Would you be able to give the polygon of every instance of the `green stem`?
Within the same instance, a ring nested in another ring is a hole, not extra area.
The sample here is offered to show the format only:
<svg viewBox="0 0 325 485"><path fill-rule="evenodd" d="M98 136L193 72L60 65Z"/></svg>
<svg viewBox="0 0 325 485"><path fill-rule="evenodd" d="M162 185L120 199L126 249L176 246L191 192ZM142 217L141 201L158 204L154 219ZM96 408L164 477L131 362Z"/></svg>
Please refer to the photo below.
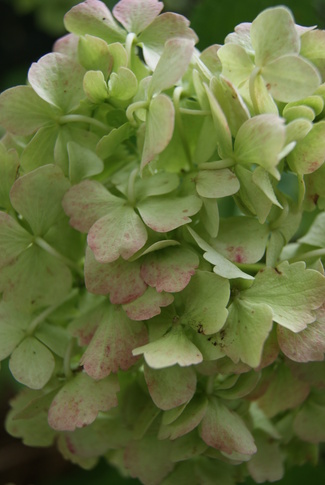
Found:
<svg viewBox="0 0 325 485"><path fill-rule="evenodd" d="M256 273L262 269L266 268L264 263L256 263L252 264L244 263L233 263L240 269L245 272L252 273Z"/></svg>
<svg viewBox="0 0 325 485"><path fill-rule="evenodd" d="M125 48L127 52L128 60L128 66L130 69L131 64L132 46L136 38L136 34L134 33L128 33L126 40Z"/></svg>
<svg viewBox="0 0 325 485"><path fill-rule="evenodd" d="M257 114L259 113L259 110L256 97L255 95L254 86L256 78L259 74L260 73L260 69L259 67L255 67L250 76L249 81L249 90L250 96L252 100L254 109Z"/></svg>
<svg viewBox="0 0 325 485"><path fill-rule="evenodd" d="M137 127L138 125L134 117L134 112L139 109L147 109L149 105L149 101L140 101L130 104L126 111L126 115L131 125Z"/></svg>
<svg viewBox="0 0 325 485"><path fill-rule="evenodd" d="M197 110L185 108L179 108L180 113L184 114L200 116L210 116L211 114L211 112L207 110Z"/></svg>
<svg viewBox="0 0 325 485"><path fill-rule="evenodd" d="M321 249L312 250L298 255L288 259L288 262L291 263L297 262L320 257L325 256L325 248L321 248Z"/></svg>
<svg viewBox="0 0 325 485"><path fill-rule="evenodd" d="M55 249L43 239L39 237L34 238L34 243L44 250L49 254L50 254L77 272L77 274L83 278L84 277L82 269L80 268L78 264L72 261L64 256Z"/></svg>
<svg viewBox="0 0 325 485"><path fill-rule="evenodd" d="M175 121L177 125L179 132L180 138L187 158L190 166L192 168L194 168L192 159L185 133L181 117L180 106L180 100L183 89L180 85L179 87L178 87L174 90L173 99L175 110Z"/></svg>
<svg viewBox="0 0 325 485"><path fill-rule="evenodd" d="M72 114L68 115L65 115L61 117L60 116L59 122L62 124L73 122L78 122L90 124L96 126L96 127L101 129L106 132L110 132L110 127L98 120L94 118L92 118L88 116L77 114Z"/></svg>
<svg viewBox="0 0 325 485"><path fill-rule="evenodd" d="M235 165L235 163L233 159L225 159L223 160L219 160L211 162L206 162L201 164L200 163L198 167L199 169L208 170L215 170L227 168L231 167Z"/></svg>
<svg viewBox="0 0 325 485"><path fill-rule="evenodd" d="M27 331L27 335L32 335L38 326L52 313L58 308L65 303L74 297L78 294L78 289L73 289L67 296L67 297L62 300L57 304L53 305L49 307L40 314L31 322Z"/></svg>

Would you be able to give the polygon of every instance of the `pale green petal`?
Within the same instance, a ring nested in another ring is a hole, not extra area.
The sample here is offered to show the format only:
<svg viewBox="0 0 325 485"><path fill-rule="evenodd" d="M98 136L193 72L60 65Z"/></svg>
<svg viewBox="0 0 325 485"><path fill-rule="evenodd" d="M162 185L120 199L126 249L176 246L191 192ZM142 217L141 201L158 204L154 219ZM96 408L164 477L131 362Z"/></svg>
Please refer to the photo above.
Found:
<svg viewBox="0 0 325 485"><path fill-rule="evenodd" d="M91 150L81 146L75 142L71 141L67 145L69 157L69 178L72 184L78 183L83 179L89 178L102 172L104 168L103 161Z"/></svg>
<svg viewBox="0 0 325 485"><path fill-rule="evenodd" d="M293 151L288 155L287 160L291 170L300 174L309 174L317 170L325 161L325 121L321 121L314 124L312 128L303 139L299 140Z"/></svg>

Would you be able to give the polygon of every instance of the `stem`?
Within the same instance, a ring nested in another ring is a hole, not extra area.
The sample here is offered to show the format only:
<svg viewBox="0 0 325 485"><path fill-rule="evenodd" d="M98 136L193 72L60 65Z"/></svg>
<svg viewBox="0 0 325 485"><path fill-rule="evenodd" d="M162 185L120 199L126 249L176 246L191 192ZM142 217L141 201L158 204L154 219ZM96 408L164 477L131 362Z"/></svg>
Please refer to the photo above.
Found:
<svg viewBox="0 0 325 485"><path fill-rule="evenodd" d="M65 303L74 297L78 294L78 289L73 289L67 296L67 297L62 300L57 304L53 305L49 307L40 314L31 322L27 331L28 336L29 335L33 334L36 329L40 323L41 323L52 313L58 308Z"/></svg>
<svg viewBox="0 0 325 485"><path fill-rule="evenodd" d="M50 254L77 272L82 278L84 277L82 269L80 268L78 264L72 261L61 254L57 251L43 239L39 237L34 238L34 243L44 250L49 254Z"/></svg>
<svg viewBox="0 0 325 485"><path fill-rule="evenodd" d="M130 69L131 63L131 58L132 50L132 46L136 38L136 34L134 33L128 33L127 37L126 38L126 42L125 47L127 52L128 60L128 66Z"/></svg>
<svg viewBox="0 0 325 485"><path fill-rule="evenodd" d="M134 117L134 112L139 109L147 109L149 104L149 102L147 101L139 101L129 105L129 106L126 111L126 115L131 125L137 127L138 125Z"/></svg>
<svg viewBox="0 0 325 485"><path fill-rule="evenodd" d="M135 199L135 189L134 191L135 180L138 174L138 168L135 168L131 173L128 180L128 184L127 195L129 203L133 206L134 206L136 200Z"/></svg>
<svg viewBox="0 0 325 485"><path fill-rule="evenodd" d="M59 119L60 123L78 122L87 123L95 126L107 132L110 130L110 127L106 125L100 121L94 118L92 118L88 116L77 114L71 114L69 115L65 115L63 116Z"/></svg>
<svg viewBox="0 0 325 485"><path fill-rule="evenodd" d="M298 262L303 260L316 258L319 257L325 256L325 248L321 248L321 249L312 250L293 257L288 259L288 262L291 263Z"/></svg>
<svg viewBox="0 0 325 485"><path fill-rule="evenodd" d="M179 108L180 113L184 114L200 116L206 116L211 115L211 112L206 110L197 110L185 108Z"/></svg>
<svg viewBox="0 0 325 485"><path fill-rule="evenodd" d="M70 364L72 353L74 346L74 339L72 338L69 342L64 357L63 365L66 378L68 379L72 377L72 372Z"/></svg>
<svg viewBox="0 0 325 485"><path fill-rule="evenodd" d="M206 385L206 394L210 395L212 394L214 390L215 376L213 375L208 377Z"/></svg>
<svg viewBox="0 0 325 485"><path fill-rule="evenodd" d="M256 263L252 264L242 263L234 263L238 268L245 272L252 273L256 273L262 269L266 268L264 263Z"/></svg>
<svg viewBox="0 0 325 485"><path fill-rule="evenodd" d="M233 159L225 159L223 160L219 160L212 162L207 162L200 164L199 164L198 168L200 169L207 170L211 170L222 169L231 167L235 165L235 163Z"/></svg>
<svg viewBox="0 0 325 485"><path fill-rule="evenodd" d="M249 81L249 91L253 104L254 109L257 114L259 113L259 109L258 106L257 101L254 90L254 84L257 76L260 72L260 68L259 67L255 67L250 76Z"/></svg>
<svg viewBox="0 0 325 485"><path fill-rule="evenodd" d="M180 111L180 100L183 89L180 85L179 87L178 87L174 90L173 99L174 104L175 108L175 121L179 130L180 138L187 158L191 168L193 168L193 163L191 155L185 134Z"/></svg>

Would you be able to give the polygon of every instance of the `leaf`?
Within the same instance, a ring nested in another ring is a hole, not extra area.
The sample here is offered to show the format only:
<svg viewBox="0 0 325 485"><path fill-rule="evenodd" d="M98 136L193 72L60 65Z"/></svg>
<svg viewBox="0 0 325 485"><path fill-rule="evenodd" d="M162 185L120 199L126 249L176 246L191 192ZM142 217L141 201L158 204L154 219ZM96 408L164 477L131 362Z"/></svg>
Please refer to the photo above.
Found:
<svg viewBox="0 0 325 485"><path fill-rule="evenodd" d="M161 307L165 307L169 305L174 301L174 297L170 294L163 292L159 293L152 288L148 287L144 293L135 300L127 304L123 304L123 308L130 319L138 321L141 320L147 320L161 313Z"/></svg>
<svg viewBox="0 0 325 485"><path fill-rule="evenodd" d="M33 240L32 235L28 232L10 216L4 212L0 212L0 268L1 268L9 264L25 250L29 247Z"/></svg>
<svg viewBox="0 0 325 485"><path fill-rule="evenodd" d="M194 51L194 44L193 40L185 38L173 38L167 40L164 46L164 49L155 69L152 76L148 89L148 97L151 98L152 96L168 89L175 85L185 73L187 69Z"/></svg>
<svg viewBox="0 0 325 485"><path fill-rule="evenodd" d="M126 447L124 454L124 459L125 465L129 472L131 477L140 479L142 483L154 485L159 485L165 476L173 469L174 465L171 461L170 457L171 451L170 444L166 441L160 441L153 436L146 436L140 440L130 442Z"/></svg>
<svg viewBox="0 0 325 485"><path fill-rule="evenodd" d="M156 0L138 0L136 3L132 0L121 0L113 9L113 15L123 26L128 31L137 34L141 33L146 27L150 25L159 14L163 8L163 3Z"/></svg>
<svg viewBox="0 0 325 485"><path fill-rule="evenodd" d="M168 40L175 38L192 40L193 44L197 42L198 38L193 30L189 28L190 22L184 16L170 12L166 12L156 17L150 25L142 32L138 38L138 43L142 48L145 61L152 71L154 71L164 50L165 45Z"/></svg>
<svg viewBox="0 0 325 485"><path fill-rule="evenodd" d="M264 304L269 306L273 313L273 318L276 322L294 332L298 332L306 328L309 323L314 322L316 317L314 311L324 303L325 277L318 272L307 268L303 262L292 263L291 265L287 262L283 262L275 269L267 267L262 271L258 272L251 287L241 293L243 299L252 303Z"/></svg>
<svg viewBox="0 0 325 485"><path fill-rule="evenodd" d="M239 182L235 174L231 170L227 169L213 170L200 170L198 174L195 179L196 185L196 189L199 195L206 198L220 198L229 196L234 194L239 191L240 186Z"/></svg>
<svg viewBox="0 0 325 485"><path fill-rule="evenodd" d="M266 305L262 303L258 304L253 304L244 300L236 299L231 305L229 309L229 315L225 326L220 333L220 339L219 344L227 355L237 364L240 360L254 369L259 366L261 361L264 344L272 328L273 316L271 309Z"/></svg>
<svg viewBox="0 0 325 485"><path fill-rule="evenodd" d="M42 57L37 63L33 63L29 70L28 77L29 82L36 93L45 101L57 108L60 108L65 114L76 108L84 97L83 87L82 83L85 70L80 64L75 62L65 55L58 53L50 53Z"/></svg>
<svg viewBox="0 0 325 485"><path fill-rule="evenodd" d="M210 446L230 454L236 452L248 455L254 454L257 450L252 436L241 417L236 413L232 411L219 400L215 398L211 398L208 403L207 409L200 425L200 434L202 439Z"/></svg>
<svg viewBox="0 0 325 485"><path fill-rule="evenodd" d="M305 97L313 94L320 84L321 80L320 76L316 68L308 61L296 55L285 55L272 61L262 68L261 73L266 82L271 94L276 100L288 103L289 102L296 101Z"/></svg>
<svg viewBox="0 0 325 485"><path fill-rule="evenodd" d="M295 333L283 327L279 326L277 328L277 333L279 345L283 353L292 360L296 362L322 361L324 360L325 346L325 330L324 326L325 322L325 315L324 306L316 311L316 321L308 325L307 328L298 333Z"/></svg>
<svg viewBox="0 0 325 485"><path fill-rule="evenodd" d="M227 280L207 271L197 271L185 289L183 290L182 295L185 309L180 321L184 324L188 325L195 329L198 333L209 334L215 333L222 328L226 320L228 313L226 309L230 295L230 288Z"/></svg>
<svg viewBox="0 0 325 485"><path fill-rule="evenodd" d="M160 153L163 151L171 140L174 128L174 119L175 115L174 106L170 98L163 94L159 94L151 100L148 110L147 115L145 129L145 137L141 161L141 170Z"/></svg>
<svg viewBox="0 0 325 485"><path fill-rule="evenodd" d="M88 234L87 242L94 254L97 261L101 263L107 263L117 260L121 255L123 259L128 259L144 246L147 240L147 232L143 223L132 207L123 203L123 199L120 199L120 205L106 215L102 217L93 224Z"/></svg>
<svg viewBox="0 0 325 485"><path fill-rule="evenodd" d="M25 336L25 332L30 321L30 315L17 311L14 305L2 301L0 305L0 360L7 358L14 350L23 339Z"/></svg>
<svg viewBox="0 0 325 485"><path fill-rule="evenodd" d="M255 61L258 66L264 65L278 58L287 54L298 54L300 47L299 36L295 26L294 20L289 9L281 6L267 9L258 15L251 25L250 33L252 45L255 51Z"/></svg>
<svg viewBox="0 0 325 485"><path fill-rule="evenodd" d="M86 0L88 1L79 4L71 8L65 16L64 21L65 28L69 31L77 35L83 35L87 34L104 39L109 45L113 42L124 42L127 33L121 28L118 25L113 18L110 11L104 3L98 0Z"/></svg>
<svg viewBox="0 0 325 485"><path fill-rule="evenodd" d="M95 420L100 411L107 411L112 408L117 406L117 399L116 394L119 390L118 380L116 375L111 375L99 381L95 381L83 372L78 374L71 379L63 386L55 397L51 404L48 415L48 422L53 429L59 431L73 431L77 428L81 428L90 424Z"/></svg>
<svg viewBox="0 0 325 485"><path fill-rule="evenodd" d="M1 182L0 189L0 207L9 210L11 206L9 195L10 190L16 178L19 166L19 158L18 154L15 149L11 149L7 150L4 145L0 141L0 178Z"/></svg>
<svg viewBox="0 0 325 485"><path fill-rule="evenodd" d="M204 240L192 229L188 227L190 233L198 245L204 251L203 257L209 262L214 265L213 271L218 275L228 279L236 278L253 279L252 276L245 273L218 252Z"/></svg>
<svg viewBox="0 0 325 485"><path fill-rule="evenodd" d="M143 323L131 321L125 314L120 307L115 307L107 306L106 311L103 315L102 320L97 329L80 361L83 366L86 373L95 380L103 379L111 373L117 373L119 369L128 370L138 359L132 355L132 350L138 346L147 343L147 330Z"/></svg>
<svg viewBox="0 0 325 485"><path fill-rule="evenodd" d="M40 342L35 337L27 337L18 345L11 355L9 363L9 367L11 372L17 381L32 389L42 389L47 384L53 373L55 366L55 361L53 356L49 349Z"/></svg>
<svg viewBox="0 0 325 485"><path fill-rule="evenodd" d="M152 369L145 364L144 371L144 375L148 388L150 394L156 406L164 410L172 409L185 403L191 400L196 390L196 373L192 367L179 367L178 365L166 368L167 369Z"/></svg>
<svg viewBox="0 0 325 485"><path fill-rule="evenodd" d="M192 221L189 216L195 215L200 210L202 202L197 196L193 195L188 196L176 198L176 197L171 198L161 197L149 198L139 202L137 206L141 216L147 226L156 232L160 232L165 233Z"/></svg>
<svg viewBox="0 0 325 485"><path fill-rule="evenodd" d="M174 440L190 432L198 426L202 420L206 412L208 401L204 394L196 394L193 398L187 405L178 418L172 422L168 424L162 423L158 435L159 439L167 439Z"/></svg>
<svg viewBox="0 0 325 485"><path fill-rule="evenodd" d="M64 195L70 186L69 182L64 176L60 168L53 165L45 165L17 179L12 188L10 194L11 201L14 208L27 220L35 236L39 236L44 235L59 218L63 214L61 202Z"/></svg>
<svg viewBox="0 0 325 485"><path fill-rule="evenodd" d="M124 67L120 67L117 72L118 73L113 72L110 77L108 82L109 94L112 97L123 101L131 99L136 93L138 89L138 82L136 77L134 73L129 69Z"/></svg>
<svg viewBox="0 0 325 485"><path fill-rule="evenodd" d="M125 304L137 299L146 291L147 286L140 274L140 263L137 261L133 262L125 261L120 258L112 263L98 263L89 247L88 246L86 250L85 269L85 282L87 290L92 293L102 295L109 294L111 303L116 304Z"/></svg>
<svg viewBox="0 0 325 485"><path fill-rule="evenodd" d="M276 167L280 161L279 156L284 146L285 140L285 131L284 120L272 114L262 114L254 117L246 121L240 128L235 141L234 150L234 156L237 163L250 166L256 164L261 166L278 180L280 176Z"/></svg>
<svg viewBox="0 0 325 485"><path fill-rule="evenodd" d="M2 268L0 275L0 292L3 292L3 300L12 302L18 308L24 310L31 310L35 308L57 304L65 298L69 292L72 282L72 277L69 269L55 257L49 254L37 246L33 245L20 254L15 263Z"/></svg>
<svg viewBox="0 0 325 485"><path fill-rule="evenodd" d="M103 162L93 151L81 146L75 142L71 141L67 145L69 157L69 178L72 184L78 183L83 179L96 175L102 172L104 168Z"/></svg>
<svg viewBox="0 0 325 485"><path fill-rule="evenodd" d="M248 216L235 216L221 219L219 229L218 237L213 243L213 247L224 256L228 258L231 262L252 264L261 260L264 254L269 235L269 230L267 225L262 225L255 219Z"/></svg>
<svg viewBox="0 0 325 485"><path fill-rule="evenodd" d="M70 218L70 225L81 232L87 233L95 222L113 209L121 206L124 202L123 200L113 195L100 183L95 181L86 180L70 188L70 189L65 195L62 201L63 209Z"/></svg>
<svg viewBox="0 0 325 485"><path fill-rule="evenodd" d="M188 284L195 271L199 264L199 260L196 254L185 248L177 247L171 247L150 253L145 258L141 266L141 276L145 283L152 287L155 287L159 293L163 291L172 293L182 291Z"/></svg>
<svg viewBox="0 0 325 485"><path fill-rule="evenodd" d="M182 367L202 362L202 355L196 347L186 336L182 331L180 327L175 327L161 338L144 346L139 347L133 350L133 355L138 356L136 355L144 354L144 358L148 365L154 369L160 369L172 366L176 364Z"/></svg>
<svg viewBox="0 0 325 485"><path fill-rule="evenodd" d="M313 125L312 129L308 132L304 138L298 141L293 151L288 155L287 160L290 167L294 172L301 174L309 174L315 171L325 162L325 122L321 121Z"/></svg>
<svg viewBox="0 0 325 485"><path fill-rule="evenodd" d="M309 384L297 379L292 373L289 368L283 365L277 367L277 371L274 375L265 393L257 401L258 406L262 409L267 417L271 418L284 411L296 408L306 400L310 390Z"/></svg>

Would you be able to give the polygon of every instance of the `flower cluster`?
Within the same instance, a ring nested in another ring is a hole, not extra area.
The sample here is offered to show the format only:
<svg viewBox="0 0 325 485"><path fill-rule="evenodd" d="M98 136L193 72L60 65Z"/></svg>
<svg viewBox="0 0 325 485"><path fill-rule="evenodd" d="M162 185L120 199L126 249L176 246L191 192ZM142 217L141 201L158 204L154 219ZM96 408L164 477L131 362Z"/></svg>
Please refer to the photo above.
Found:
<svg viewBox="0 0 325 485"><path fill-rule="evenodd" d="M85 468L94 467L100 456L146 485L211 484L234 485L249 475L257 482L280 480L286 464L317 462L318 443L325 440L325 280L323 264L325 253L325 31L295 25L291 12L283 6L265 10L251 23L240 24L222 45L212 45L201 53L195 46L198 39L185 18L175 13L161 13L164 4L156 0L121 0L111 12L100 0L86 0L65 14L65 27L70 33L57 41L52 51L30 67L27 86L14 87L0 94L0 124L7 130L0 144L0 359L9 359L11 374L26 387L13 401L6 423L7 431L31 446L49 446L55 441L64 457Z"/></svg>

